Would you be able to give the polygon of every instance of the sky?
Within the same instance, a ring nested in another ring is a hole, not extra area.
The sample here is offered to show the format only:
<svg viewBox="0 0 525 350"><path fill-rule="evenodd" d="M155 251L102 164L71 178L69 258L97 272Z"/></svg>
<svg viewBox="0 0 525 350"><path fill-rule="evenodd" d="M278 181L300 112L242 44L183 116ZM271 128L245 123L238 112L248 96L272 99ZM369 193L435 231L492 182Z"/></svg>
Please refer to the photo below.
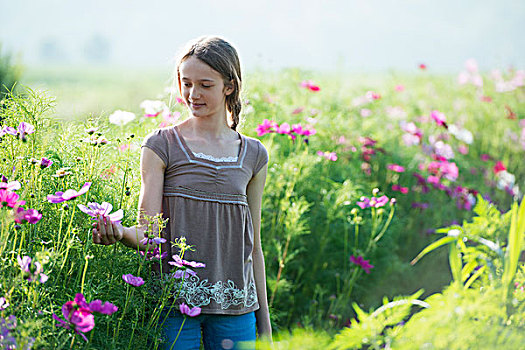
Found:
<svg viewBox="0 0 525 350"><path fill-rule="evenodd" d="M381 71L388 70L411 71L420 63L424 63L431 69L442 72L456 72L462 69L465 61L470 58L476 59L481 69L506 68L525 68L525 1L519 0L396 0L322 0L269 0L265 1L211 0L180 1L176 0L92 0L88 1L66 0L0 0L0 41L3 49L19 54L25 65L59 65L106 64L127 67L168 67L173 64L175 55L188 40L204 35L219 35L232 42L240 54L242 65L248 69L276 69L294 67L324 71Z"/></svg>

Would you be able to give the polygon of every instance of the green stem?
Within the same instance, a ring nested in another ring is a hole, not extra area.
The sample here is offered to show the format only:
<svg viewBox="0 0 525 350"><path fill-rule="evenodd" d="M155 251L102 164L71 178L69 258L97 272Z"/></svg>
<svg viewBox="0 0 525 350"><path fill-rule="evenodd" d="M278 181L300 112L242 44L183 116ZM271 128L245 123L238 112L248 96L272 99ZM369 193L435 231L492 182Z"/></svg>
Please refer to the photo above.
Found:
<svg viewBox="0 0 525 350"><path fill-rule="evenodd" d="M187 317L188 316L184 316L184 319L181 325L177 335L173 343L170 348L170 350L172 350L181 332Z"/></svg>

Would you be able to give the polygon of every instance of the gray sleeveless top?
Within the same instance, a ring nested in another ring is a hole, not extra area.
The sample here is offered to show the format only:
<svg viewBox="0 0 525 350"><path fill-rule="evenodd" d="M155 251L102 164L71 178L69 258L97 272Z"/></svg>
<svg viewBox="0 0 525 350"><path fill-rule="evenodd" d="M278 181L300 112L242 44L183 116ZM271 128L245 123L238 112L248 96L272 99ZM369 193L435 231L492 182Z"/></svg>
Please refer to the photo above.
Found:
<svg viewBox="0 0 525 350"><path fill-rule="evenodd" d="M197 157L187 145L176 125L151 132L144 140L142 146L147 147L156 153L166 165L164 177L164 190L162 204L162 211L164 218L169 218L167 226L163 233L168 242L161 247L169 254L163 263L163 271L168 271L173 267L167 263L178 251L168 243L178 237L185 236L188 244L194 246L195 250L186 252L184 259L206 263L206 267L194 269L197 275L186 277L183 283L179 301L189 305L201 307L203 314L228 314L235 315L247 313L259 309L254 278L252 256L254 233L246 192L248 183L268 161L268 153L260 141L238 133L241 142L240 151L236 161L227 160L219 161Z"/></svg>

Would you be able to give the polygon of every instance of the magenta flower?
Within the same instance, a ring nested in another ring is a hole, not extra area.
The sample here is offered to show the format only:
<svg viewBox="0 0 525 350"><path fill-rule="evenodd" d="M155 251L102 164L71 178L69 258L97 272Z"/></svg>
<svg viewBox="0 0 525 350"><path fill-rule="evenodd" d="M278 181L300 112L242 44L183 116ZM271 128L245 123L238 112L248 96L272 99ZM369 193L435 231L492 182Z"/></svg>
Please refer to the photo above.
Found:
<svg viewBox="0 0 525 350"><path fill-rule="evenodd" d="M191 316L189 317L193 317L198 316L201 312L201 308L197 307L194 307L190 309L190 307L184 303L183 302L180 306L180 310L181 314Z"/></svg>
<svg viewBox="0 0 525 350"><path fill-rule="evenodd" d="M118 311L118 307L117 307L113 304L109 302L102 303L102 301L97 299L93 301L88 304L88 308L93 312L97 312L103 314L110 315L115 312Z"/></svg>
<svg viewBox="0 0 525 350"><path fill-rule="evenodd" d="M24 275L24 279L28 280L30 282L36 281L38 277L38 281L41 283L45 283L48 279L48 276L43 273L42 265L38 262L33 262L30 256L25 256L22 258L18 255L17 260Z"/></svg>
<svg viewBox="0 0 525 350"><path fill-rule="evenodd" d="M93 312L97 312L110 315L118 310L116 306L108 302L102 304L101 300L96 300L88 304L81 293L77 293L73 301L66 302L62 307L63 319L54 314L53 315L54 319L59 322L58 326L68 329L73 329L77 334L81 335L83 339L87 341L87 339L83 333L91 331L95 326Z"/></svg>
<svg viewBox="0 0 525 350"><path fill-rule="evenodd" d="M484 162L485 162L492 159L492 157L490 155L486 154L482 154L480 157L480 159Z"/></svg>
<svg viewBox="0 0 525 350"><path fill-rule="evenodd" d="M79 204L77 206L81 211L91 216L96 219L100 216L104 218L109 218L111 222L115 223L119 223L123 217L123 213L122 208L113 213L109 214L113 208L111 204L107 202L103 202L101 205L95 202L89 202L87 208L85 205Z"/></svg>
<svg viewBox="0 0 525 350"><path fill-rule="evenodd" d="M429 207L429 203L421 202L413 202L412 204L411 202L411 207L414 208L418 208L424 210L428 208Z"/></svg>
<svg viewBox="0 0 525 350"><path fill-rule="evenodd" d="M279 126L277 128L276 133L281 134L285 134L287 135L291 133L291 128L289 124L285 122L286 123L283 123Z"/></svg>
<svg viewBox="0 0 525 350"><path fill-rule="evenodd" d="M145 237L141 240L140 241L141 244L146 245L156 245L167 242L165 241L167 240L161 237L158 237L153 234L145 234Z"/></svg>
<svg viewBox="0 0 525 350"><path fill-rule="evenodd" d="M169 261L168 264L181 268L188 266L195 268L200 268L205 267L205 264L201 262L189 261L185 260L181 258L177 255L173 255L172 257L174 261Z"/></svg>
<svg viewBox="0 0 525 350"><path fill-rule="evenodd" d="M403 187L399 185L395 184L396 185L392 185L392 190L394 191L398 191L404 194L407 194L409 190L407 187Z"/></svg>
<svg viewBox="0 0 525 350"><path fill-rule="evenodd" d="M257 135L260 136L264 135L268 133L272 133L276 131L278 126L276 122L266 119L264 119L263 123L258 125L256 129Z"/></svg>
<svg viewBox="0 0 525 350"><path fill-rule="evenodd" d="M304 107L298 107L296 108L292 111L292 113L293 115L300 114L302 111L303 113Z"/></svg>
<svg viewBox="0 0 525 350"><path fill-rule="evenodd" d="M301 87L309 90L313 92L317 92L320 91L320 87L319 86L314 84L313 81L309 80L306 80L300 83Z"/></svg>
<svg viewBox="0 0 525 350"><path fill-rule="evenodd" d="M506 168L502 162L500 161L499 161L494 165L493 170L494 174L497 174L502 171L506 170Z"/></svg>
<svg viewBox="0 0 525 350"><path fill-rule="evenodd" d="M0 131L0 137L6 135L4 134L9 134L15 136L17 135L17 130L15 128L7 126L4 125Z"/></svg>
<svg viewBox="0 0 525 350"><path fill-rule="evenodd" d="M444 126L446 129L447 127L446 120L446 116L442 113L436 110L435 110L431 112L431 118L435 121L438 126Z"/></svg>
<svg viewBox="0 0 525 350"><path fill-rule="evenodd" d="M69 189L64 192L57 192L53 195L47 195L47 198L50 203L60 203L77 197L86 193L89 189L91 185L91 182L86 182L83 186L78 192L75 190Z"/></svg>
<svg viewBox="0 0 525 350"><path fill-rule="evenodd" d="M18 207L25 204L25 201L19 201L19 195L15 193L5 189L0 189L0 208L4 207L5 206L12 208Z"/></svg>
<svg viewBox="0 0 525 350"><path fill-rule="evenodd" d="M366 97L369 101L381 99L381 95L376 93L372 91L368 91L365 95Z"/></svg>
<svg viewBox="0 0 525 350"><path fill-rule="evenodd" d="M126 275L122 275L123 280L127 283L133 286L138 287L144 284L144 280L140 277L133 276L132 274L124 274Z"/></svg>
<svg viewBox="0 0 525 350"><path fill-rule="evenodd" d="M354 255L351 255L350 259L350 263L351 262L359 266L368 274L370 273L370 269L375 267L369 263L369 260L365 260L362 256L355 257Z"/></svg>
<svg viewBox="0 0 525 350"><path fill-rule="evenodd" d="M25 122L21 122L18 127L17 132L19 133L21 138L22 138L27 134L31 134L35 132L35 127L31 124Z"/></svg>
<svg viewBox="0 0 525 350"><path fill-rule="evenodd" d="M196 272L190 269L186 268L185 270L177 270L173 273L173 277L177 279L186 279L190 277L191 276L195 276L197 275Z"/></svg>
<svg viewBox="0 0 525 350"><path fill-rule="evenodd" d="M53 161L44 157L42 157L42 159L40 161L40 165L41 169L44 169L50 167L53 163Z"/></svg>
<svg viewBox="0 0 525 350"><path fill-rule="evenodd" d="M164 251L165 252L160 253L160 250L158 246L155 246L153 250L148 250L147 253L145 253L143 251L139 251L142 256L146 255L146 260L152 260L154 259L159 260L164 259L167 257L168 253Z"/></svg>
<svg viewBox="0 0 525 350"><path fill-rule="evenodd" d="M326 152L318 151L317 154L318 155L327 159L331 161L336 161L338 158L336 152Z"/></svg>
<svg viewBox="0 0 525 350"><path fill-rule="evenodd" d="M405 168L403 166L396 164L388 164L387 167L387 169L392 170L392 171L400 173L405 171Z"/></svg>
<svg viewBox="0 0 525 350"><path fill-rule="evenodd" d="M42 214L37 211L38 210L32 209L25 210L21 207L17 207L14 213L14 218L15 222L20 223L24 223L26 222L31 224L35 224L42 218Z"/></svg>
<svg viewBox="0 0 525 350"><path fill-rule="evenodd" d="M369 198L363 196L360 198L360 202L355 203L362 209L364 209L369 207L378 208L382 207L389 203L389 198L384 195L380 197L379 198L373 197L369 199Z"/></svg>
<svg viewBox="0 0 525 350"><path fill-rule="evenodd" d="M316 132L316 130L311 125L307 125L304 127L300 124L296 124L292 125L292 132L302 136L310 136L315 134Z"/></svg>

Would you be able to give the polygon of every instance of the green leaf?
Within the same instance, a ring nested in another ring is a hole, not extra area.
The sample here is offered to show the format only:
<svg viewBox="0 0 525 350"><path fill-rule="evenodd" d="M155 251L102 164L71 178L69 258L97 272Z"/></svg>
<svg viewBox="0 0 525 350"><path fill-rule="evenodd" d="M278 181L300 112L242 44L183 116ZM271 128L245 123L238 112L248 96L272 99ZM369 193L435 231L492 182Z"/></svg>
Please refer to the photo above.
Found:
<svg viewBox="0 0 525 350"><path fill-rule="evenodd" d="M450 266L454 280L454 281L460 285L462 284L461 274L462 266L461 256L456 244L451 244L450 247L449 260Z"/></svg>
<svg viewBox="0 0 525 350"><path fill-rule="evenodd" d="M446 236L432 243L425 248L412 260L410 264L413 265L419 261L423 256L439 247L452 242L456 241L458 238L454 236Z"/></svg>

